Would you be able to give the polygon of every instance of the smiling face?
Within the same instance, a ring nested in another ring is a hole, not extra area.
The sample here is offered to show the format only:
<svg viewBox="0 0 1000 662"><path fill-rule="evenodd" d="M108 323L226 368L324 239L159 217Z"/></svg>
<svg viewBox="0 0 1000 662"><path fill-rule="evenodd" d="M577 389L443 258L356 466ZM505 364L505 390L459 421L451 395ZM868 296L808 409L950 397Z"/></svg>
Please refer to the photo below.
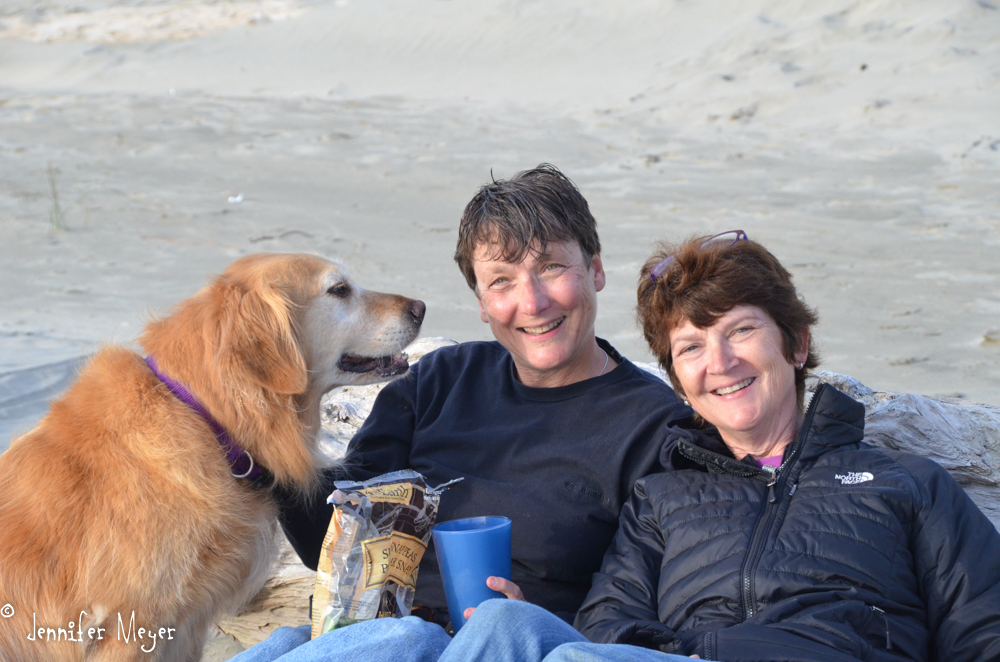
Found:
<svg viewBox="0 0 1000 662"><path fill-rule="evenodd" d="M511 354L522 383L530 386L547 387L564 385L595 376L606 359L595 340L596 294L605 286L605 276L599 255L593 255L588 266L580 247L576 242L550 242L544 255L530 249L521 262L515 264L492 256L487 246L481 245L475 253L474 264L481 318L490 325L494 336Z"/></svg>
<svg viewBox="0 0 1000 662"><path fill-rule="evenodd" d="M708 328L698 328L685 318L670 331L670 345L674 372L690 404L701 417L718 428L723 439L740 460L747 452L758 458L778 454L795 436L800 417L795 387L795 367L785 358L781 332L771 317L756 306L737 306L721 316ZM796 363L807 360L808 330L794 355Z"/></svg>

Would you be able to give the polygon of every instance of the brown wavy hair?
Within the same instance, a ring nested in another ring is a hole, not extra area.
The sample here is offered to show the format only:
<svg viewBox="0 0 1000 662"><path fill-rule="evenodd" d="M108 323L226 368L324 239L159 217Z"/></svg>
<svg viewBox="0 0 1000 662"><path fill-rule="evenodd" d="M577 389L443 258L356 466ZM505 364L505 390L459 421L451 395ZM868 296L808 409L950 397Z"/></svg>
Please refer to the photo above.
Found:
<svg viewBox="0 0 1000 662"><path fill-rule="evenodd" d="M670 332L687 319L698 328L707 328L726 312L740 305L754 306L766 312L777 325L782 335L784 356L793 366L802 334L818 322L818 316L796 292L791 275L767 249L752 240L740 241L730 246L714 245L701 249L708 236L692 238L680 244L661 243L641 269L637 294L637 316L647 342L679 395L685 396L673 366ZM805 381L808 371L819 365L819 357L810 334L807 358L802 368L795 369L796 391L800 410L804 402ZM649 276L653 267L671 254L675 257L663 276L653 284Z"/></svg>

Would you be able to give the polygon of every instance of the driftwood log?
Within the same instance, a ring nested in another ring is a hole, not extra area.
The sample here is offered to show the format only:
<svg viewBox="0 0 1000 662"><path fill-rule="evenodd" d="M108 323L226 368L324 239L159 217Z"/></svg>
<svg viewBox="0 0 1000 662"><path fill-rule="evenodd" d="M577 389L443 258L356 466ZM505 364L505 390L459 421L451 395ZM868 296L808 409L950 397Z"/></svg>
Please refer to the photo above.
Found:
<svg viewBox="0 0 1000 662"><path fill-rule="evenodd" d="M875 445L911 452L935 460L951 473L999 530L1000 526L1000 407L971 403L963 400L875 391L852 378L829 372L819 372L808 380L807 389L813 390L821 383L829 383L866 406L865 440ZM278 626L296 626L308 623L308 605L316 574L301 564L286 541L274 573L258 596L235 617L220 623L205 652L202 662L220 662L265 638ZM348 443L370 412L374 399L384 384L361 387L346 387L332 391L323 401L323 450L332 463L342 457ZM417 340L407 351L413 362L429 351L455 342L441 338ZM644 369L664 379L662 371L655 364L638 364Z"/></svg>

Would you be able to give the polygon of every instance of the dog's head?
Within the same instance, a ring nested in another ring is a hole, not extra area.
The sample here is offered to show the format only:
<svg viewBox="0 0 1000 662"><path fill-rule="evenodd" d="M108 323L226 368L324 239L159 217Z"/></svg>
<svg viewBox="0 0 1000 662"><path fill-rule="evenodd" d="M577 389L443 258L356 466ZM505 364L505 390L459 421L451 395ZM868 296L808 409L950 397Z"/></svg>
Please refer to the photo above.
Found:
<svg viewBox="0 0 1000 662"><path fill-rule="evenodd" d="M318 277L319 287L306 306L302 317L301 336L307 362L324 392L336 385L375 383L403 374L408 370L407 356L401 351L417 337L425 312L425 303L396 295L365 290L352 281L342 266L326 262Z"/></svg>
<svg viewBox="0 0 1000 662"><path fill-rule="evenodd" d="M379 382L405 373L409 366L402 351L419 333L425 310L424 303L396 295L365 290L352 281L342 265L311 255L260 254L244 258L231 265L215 284L227 301L223 304L221 353L228 356L230 370L241 370L261 386L277 393L303 394L307 391L322 394L336 386Z"/></svg>
<svg viewBox="0 0 1000 662"><path fill-rule="evenodd" d="M396 295L366 291L351 280L342 265L315 256L300 254L257 254L238 259L208 287L179 305L172 316L149 324L140 340L168 375L186 383L233 436L283 482L296 482L308 472L290 457L289 439L309 437L306 451L312 452L322 394L339 385L375 383L405 373L409 367L402 350L417 337L425 311L424 303ZM274 447L288 459L274 457ZM283 472L281 464L297 465Z"/></svg>

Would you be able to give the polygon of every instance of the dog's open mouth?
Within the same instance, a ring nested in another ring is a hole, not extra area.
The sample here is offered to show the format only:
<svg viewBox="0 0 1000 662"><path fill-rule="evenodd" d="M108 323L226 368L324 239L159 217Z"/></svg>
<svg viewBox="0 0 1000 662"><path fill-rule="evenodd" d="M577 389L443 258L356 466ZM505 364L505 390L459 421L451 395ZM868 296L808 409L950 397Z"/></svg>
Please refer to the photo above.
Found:
<svg viewBox="0 0 1000 662"><path fill-rule="evenodd" d="M409 367L407 354L400 352L390 356L368 357L350 354L343 354L337 364L339 369L345 372L356 373L363 373L374 372L380 377L392 377L405 373Z"/></svg>

